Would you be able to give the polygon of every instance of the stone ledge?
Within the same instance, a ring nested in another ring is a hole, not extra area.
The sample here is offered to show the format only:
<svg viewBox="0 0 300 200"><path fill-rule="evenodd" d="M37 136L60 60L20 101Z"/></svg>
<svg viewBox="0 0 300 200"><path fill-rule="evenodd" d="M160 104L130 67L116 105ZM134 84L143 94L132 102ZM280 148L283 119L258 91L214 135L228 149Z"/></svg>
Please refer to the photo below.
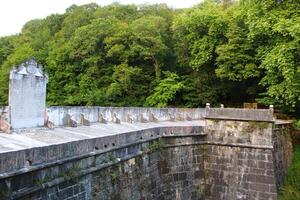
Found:
<svg viewBox="0 0 300 200"><path fill-rule="evenodd" d="M252 121L258 121L273 122L275 121L273 115L273 110L269 109L250 109L222 108L207 108L206 110L206 114L205 118L208 119L212 119L231 120Z"/></svg>
<svg viewBox="0 0 300 200"><path fill-rule="evenodd" d="M82 159L112 152L117 150L127 148L131 146L155 141L160 139L177 138L183 138L202 137L206 135L200 134L190 134L182 135L184 134L180 135L163 135L156 137L154 137L150 139L142 140L128 144L113 148L106 150L89 152L89 153L83 155L71 157L44 164L33 166L31 166L27 168L23 168L19 170L12 172L4 173L0 174L0 180L19 175L31 172L45 168L48 168L57 165L63 165L63 164L75 161ZM200 141L198 142L189 142L174 144L166 144L161 148L166 148L182 146L197 145L210 145L221 146L236 147L243 148L258 149L273 150L274 148L270 146L258 145L253 145L233 143L218 142L206 141ZM133 156L130 156L130 158L137 156L137 155Z"/></svg>
<svg viewBox="0 0 300 200"><path fill-rule="evenodd" d="M201 133L203 130L203 126L195 126L169 126L155 127L137 130L131 130L127 132L119 133L112 135L100 136L93 138L87 138L75 141L65 142L58 144L52 144L43 146L8 152L0 153L0 163L2 163L0 169L0 179L28 172L30 170L35 170L71 160L78 159L78 157L89 157L97 152L99 154L121 148L150 141L163 135L179 135ZM30 161L30 166L26 168L26 162Z"/></svg>

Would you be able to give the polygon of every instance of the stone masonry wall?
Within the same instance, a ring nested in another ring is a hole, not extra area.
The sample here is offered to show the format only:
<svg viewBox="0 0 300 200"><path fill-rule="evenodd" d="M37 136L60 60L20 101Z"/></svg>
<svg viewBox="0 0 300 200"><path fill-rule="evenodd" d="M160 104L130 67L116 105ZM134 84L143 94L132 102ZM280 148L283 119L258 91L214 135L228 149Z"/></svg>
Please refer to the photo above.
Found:
<svg viewBox="0 0 300 200"><path fill-rule="evenodd" d="M208 176L206 187L208 191L206 195L206 199L213 200L217 199L221 200L238 199L236 200L273 199L277 199L276 180L273 164L274 160L273 156L272 129L273 122L259 121L244 121L216 119L206 119L206 127L207 139L219 145L210 145L207 149L207 157L204 163L204 168L207 172Z"/></svg>
<svg viewBox="0 0 300 200"><path fill-rule="evenodd" d="M203 160L201 148L194 146L181 146L173 148L166 148L162 150L147 153L110 167L97 171L92 174L66 181L58 185L46 189L42 189L37 192L16 199L35 199L39 200L52 199L99 199L122 200L161 199L176 199L180 200L191 199L206 199L203 192L204 186ZM177 155L186 155L180 159Z"/></svg>
<svg viewBox="0 0 300 200"><path fill-rule="evenodd" d="M162 199L170 200L175 199L180 200L195 199L218 200L225 199L227 200L276 199L277 193L274 172L272 151L268 150L201 144L199 137L184 138L163 138L164 143L157 142L153 142L143 149L144 153L119 163L113 153L100 156L96 159L99 164L103 162L118 162L110 166L95 171L90 174L80 175L88 165L94 162L89 158L73 164L64 174L58 176L64 180L56 186L57 179L53 184L46 174L53 174L55 170L61 171L63 167L48 169L44 173L43 178L39 178L43 172L24 175L10 179L12 184L11 187L17 187L23 184L29 184L31 180L36 187L41 187L28 195L12 198L15 199L36 199L40 200L51 199L104 199L119 200ZM143 145L133 146L122 152L130 151L139 152ZM194 144L180 146L180 141L194 140ZM174 140L177 140L175 145Z"/></svg>
<svg viewBox="0 0 300 200"><path fill-rule="evenodd" d="M206 186L207 190L205 199L210 200L260 200L269 200L277 199L276 181L273 166L273 158L271 150L246 148L237 147L219 146L212 145L207 148L208 153L204 163L204 169L207 174Z"/></svg>
<svg viewBox="0 0 300 200"><path fill-rule="evenodd" d="M25 154L31 154L38 158L44 155L45 159L55 158L55 162L47 163L47 161L39 162L35 159L31 160L34 164L27 160L28 167L20 170L10 171L9 165L2 165L8 160L13 163L13 158L1 159L1 166L7 167L0 176L0 199L45 200L64 199L87 200L91 199L132 200L200 200L275 200L291 158L291 147L288 127L282 126L274 126L274 122L269 118L265 121L253 121L219 118L215 114L215 119L207 118L205 127L199 126L187 127L165 127L149 129L84 141L65 144L65 149L61 146L51 146L28 150ZM79 151L70 157L63 157L54 152L63 152L65 156L70 152Z"/></svg>
<svg viewBox="0 0 300 200"><path fill-rule="evenodd" d="M31 199L35 200L56 199L130 199L134 200L147 199L191 199L195 199L199 184L202 178L203 159L201 159L202 150L197 150L197 145L204 141L205 136L201 134L203 127L171 127L167 128L148 129L142 132L132 133L135 136L144 137L148 134L151 139L147 139L121 146L96 149L90 155L75 157L68 160L60 160L52 164L43 164L39 166L29 167L14 174L3 174L2 179L0 176L0 199Z"/></svg>
<svg viewBox="0 0 300 200"><path fill-rule="evenodd" d="M274 148L273 153L274 163L274 167L276 178L277 191L280 191L279 190L283 184L285 178L288 170L288 166L291 164L292 158L292 140L290 136L290 134L291 128L289 124L276 124L274 128L273 141L273 146Z"/></svg>

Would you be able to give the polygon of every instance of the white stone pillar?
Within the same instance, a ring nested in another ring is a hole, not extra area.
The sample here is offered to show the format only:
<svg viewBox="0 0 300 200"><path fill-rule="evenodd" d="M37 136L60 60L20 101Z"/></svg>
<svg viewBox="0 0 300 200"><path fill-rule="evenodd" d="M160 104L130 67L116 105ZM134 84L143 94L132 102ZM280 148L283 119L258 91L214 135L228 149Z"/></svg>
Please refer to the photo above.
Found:
<svg viewBox="0 0 300 200"><path fill-rule="evenodd" d="M31 59L26 61L20 65L17 69L13 69L10 71L9 84L9 96L10 118L10 122L12 129L42 127L45 123L46 94L46 87L48 80L48 76L42 71L42 66L37 64L35 60Z"/></svg>

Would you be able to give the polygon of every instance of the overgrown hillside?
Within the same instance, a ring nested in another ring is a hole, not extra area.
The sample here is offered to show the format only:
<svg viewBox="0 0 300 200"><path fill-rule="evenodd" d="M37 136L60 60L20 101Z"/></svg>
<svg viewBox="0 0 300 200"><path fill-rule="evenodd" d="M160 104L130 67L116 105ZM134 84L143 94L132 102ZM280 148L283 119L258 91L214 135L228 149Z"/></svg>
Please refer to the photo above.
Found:
<svg viewBox="0 0 300 200"><path fill-rule="evenodd" d="M299 112L300 108L300 8L300 0L263 0L217 1L207 1L190 9L174 10L164 5L141 6L112 4L104 7L93 4L81 6L72 6L63 14L54 14L42 19L32 20L25 24L20 34L0 38L0 104L7 104L8 73L11 67L30 57L34 57L42 64L49 75L47 105L92 105L115 106L178 106L193 107L202 106L207 102L217 105L222 102L228 105L237 105L243 102L257 101L263 104L273 104L284 111Z"/></svg>

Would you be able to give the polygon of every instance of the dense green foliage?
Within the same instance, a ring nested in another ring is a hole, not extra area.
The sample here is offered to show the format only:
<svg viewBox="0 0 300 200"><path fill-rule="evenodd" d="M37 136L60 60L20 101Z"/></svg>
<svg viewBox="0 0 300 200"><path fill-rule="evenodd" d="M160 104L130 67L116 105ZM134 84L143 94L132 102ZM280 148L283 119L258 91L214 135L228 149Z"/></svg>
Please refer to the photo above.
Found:
<svg viewBox="0 0 300 200"><path fill-rule="evenodd" d="M49 75L48 93L47 100L48 105L92 105L115 106L177 106L194 107L203 106L207 102L216 105L222 103L236 105L246 102L257 101L265 105L272 104L285 111L300 111L300 105L300 11L300 0L263 0L219 1L208 0L190 9L173 10L163 4L147 6L124 5L114 4L103 7L93 4L78 6L72 6L63 14L50 15L44 19L32 20L25 24L20 34L0 38L0 104L7 104L8 73L11 67L30 57L34 57L42 64Z"/></svg>
<svg viewBox="0 0 300 200"><path fill-rule="evenodd" d="M300 199L300 170L299 172L300 164L300 147L299 145L294 147L293 158L293 159L292 163L288 170L288 172L284 186L282 189L281 194L280 192L279 200L296 200Z"/></svg>

